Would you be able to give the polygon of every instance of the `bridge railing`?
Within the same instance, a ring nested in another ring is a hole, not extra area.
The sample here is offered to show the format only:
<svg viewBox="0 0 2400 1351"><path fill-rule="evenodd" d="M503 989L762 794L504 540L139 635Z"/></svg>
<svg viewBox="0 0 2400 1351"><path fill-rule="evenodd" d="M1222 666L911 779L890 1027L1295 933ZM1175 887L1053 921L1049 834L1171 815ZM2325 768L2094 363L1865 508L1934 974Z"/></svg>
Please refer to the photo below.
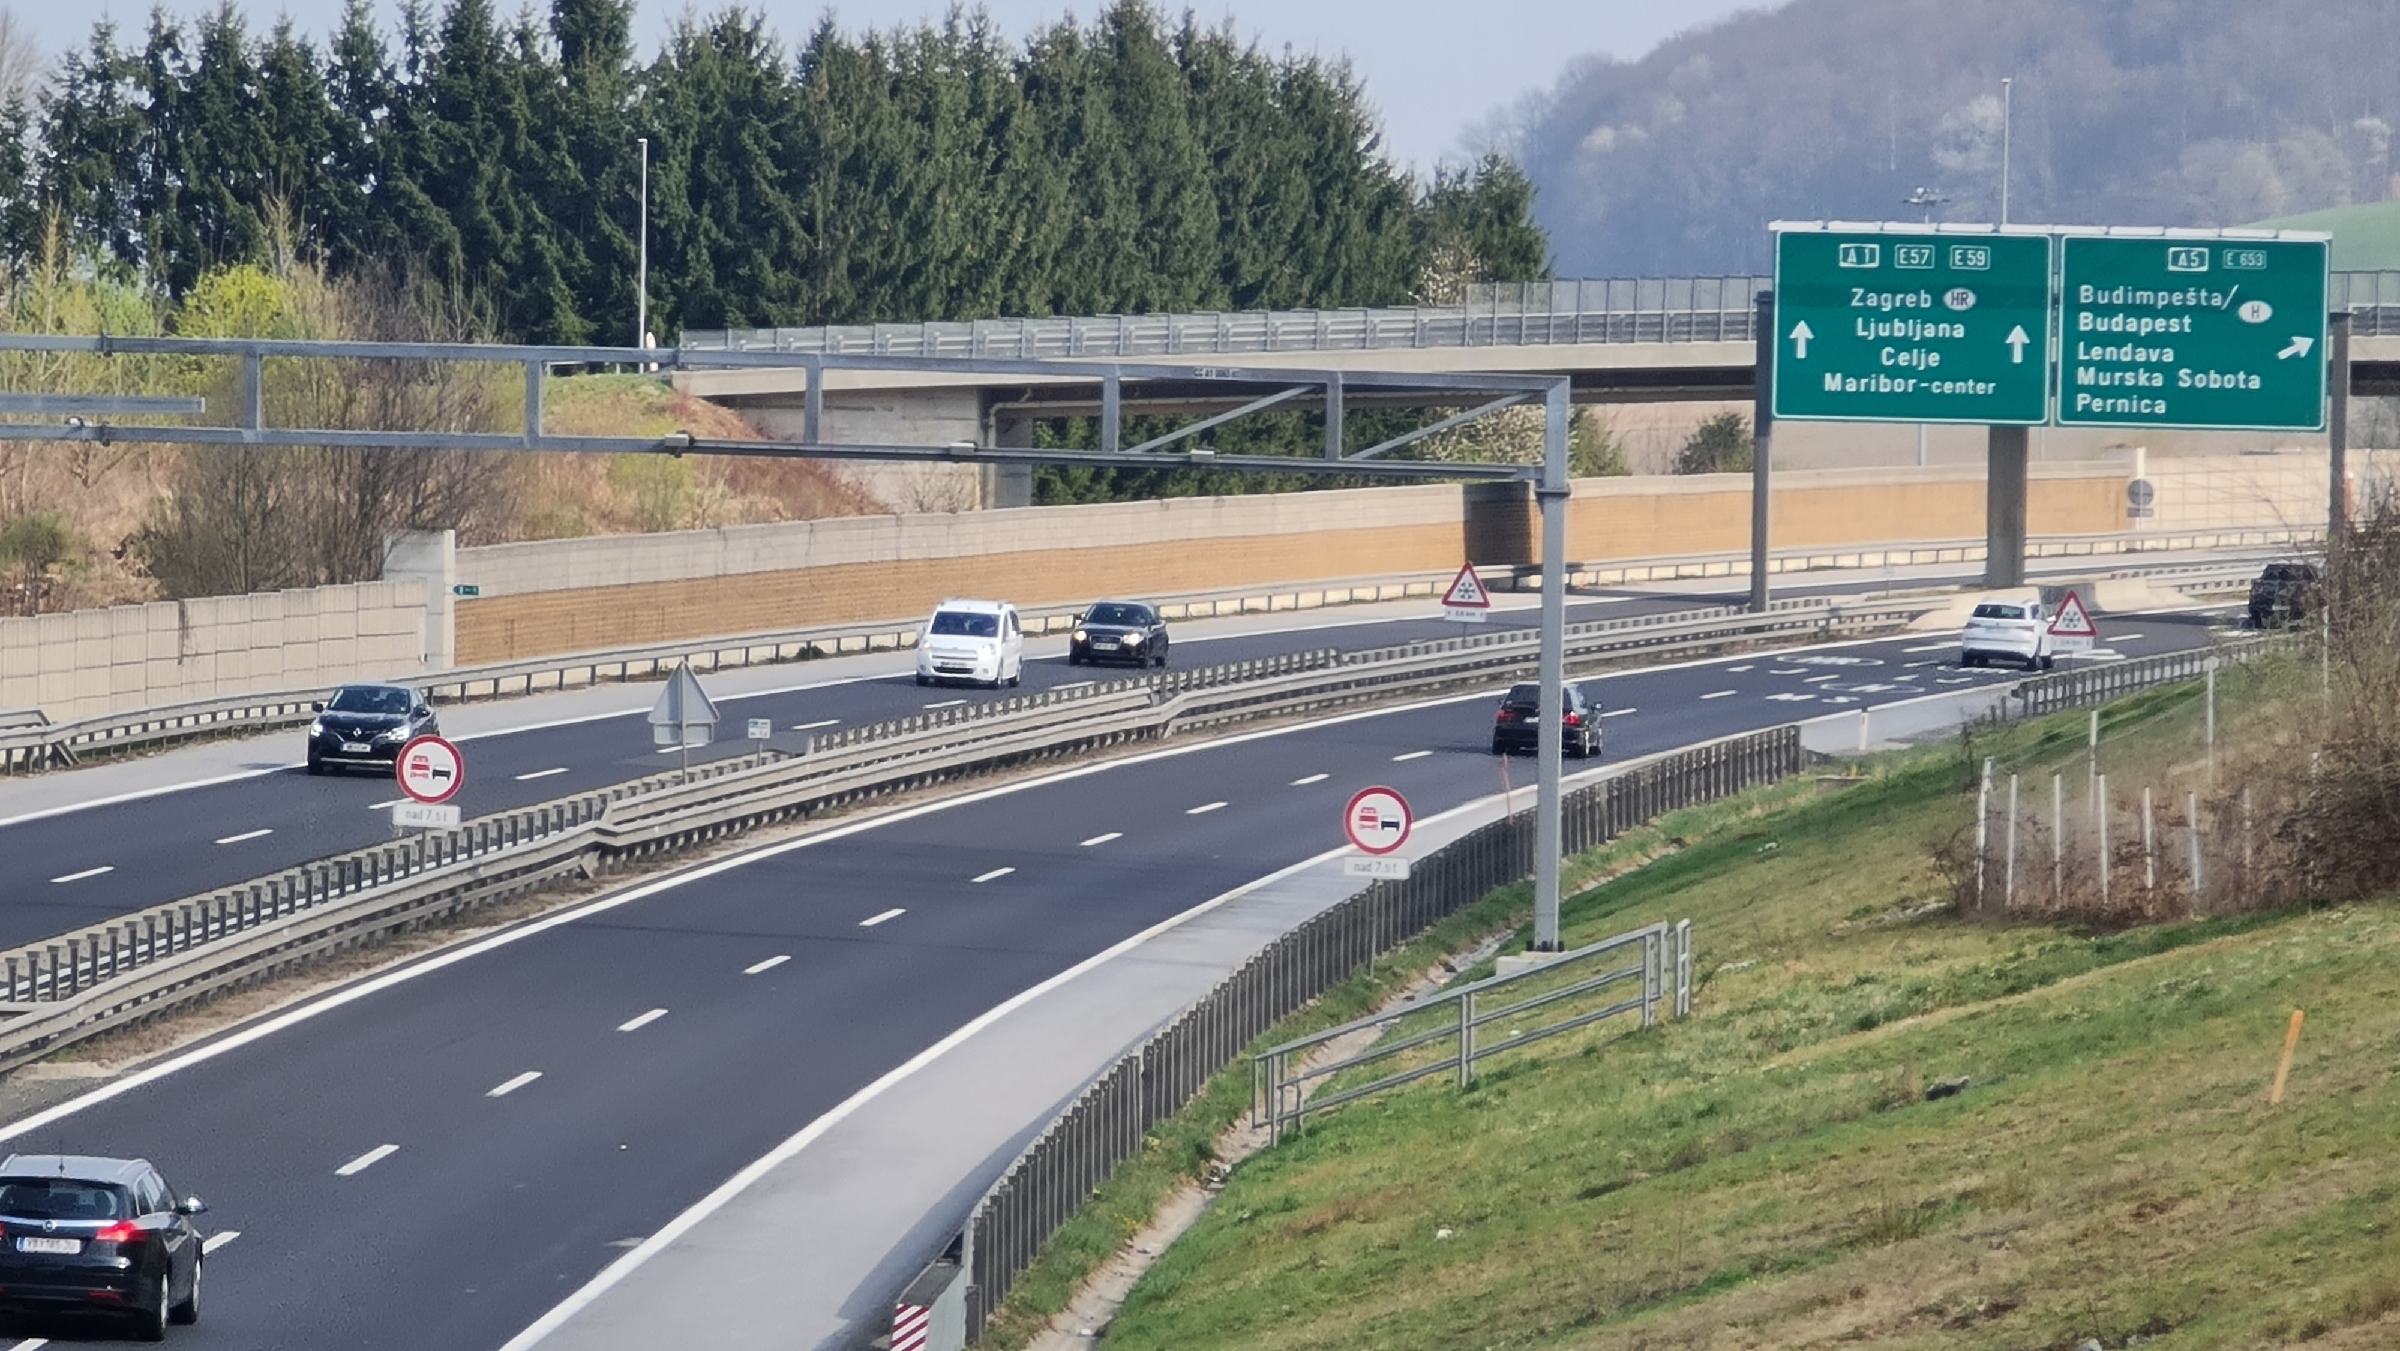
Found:
<svg viewBox="0 0 2400 1351"><path fill-rule="evenodd" d="M1240 353L1751 340L1755 334L1753 297L1773 284L1768 276L1571 279L1471 285L1460 305L995 319L939 323L902 323L685 331L680 341L688 349L967 358L1132 358ZM2333 273L2329 297L2332 307L2354 312L2354 332L2362 336L2400 335L2400 271Z"/></svg>

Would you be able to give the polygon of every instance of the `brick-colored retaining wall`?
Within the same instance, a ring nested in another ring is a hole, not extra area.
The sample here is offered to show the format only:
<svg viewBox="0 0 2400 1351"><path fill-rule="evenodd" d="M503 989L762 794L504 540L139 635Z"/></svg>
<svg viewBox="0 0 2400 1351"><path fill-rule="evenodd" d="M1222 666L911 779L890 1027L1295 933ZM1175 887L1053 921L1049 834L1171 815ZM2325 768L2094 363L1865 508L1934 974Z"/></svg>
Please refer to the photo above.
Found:
<svg viewBox="0 0 2400 1351"><path fill-rule="evenodd" d="M919 614L946 595L987 595L1029 604L1451 568L1467 557L1489 565L1534 562L1536 545L1529 500L1513 488L1410 487L920 516L858 518L703 532L461 550L456 575L482 592L457 606L457 659L466 665L611 646ZM1793 546L1982 535L1984 504L1979 470L1793 472L1776 495L1774 542ZM1738 476L1583 481L1571 508L1570 557L1590 561L1741 549L1748 542L1748 481ZM2109 466L2037 471L2030 511L2037 533L2096 532L2122 528L2123 475Z"/></svg>
<svg viewBox="0 0 2400 1351"><path fill-rule="evenodd" d="M118 607L53 615L0 619L0 708L40 708L53 722L117 711L237 694L414 674L424 666L425 604L417 583L375 583Z"/></svg>

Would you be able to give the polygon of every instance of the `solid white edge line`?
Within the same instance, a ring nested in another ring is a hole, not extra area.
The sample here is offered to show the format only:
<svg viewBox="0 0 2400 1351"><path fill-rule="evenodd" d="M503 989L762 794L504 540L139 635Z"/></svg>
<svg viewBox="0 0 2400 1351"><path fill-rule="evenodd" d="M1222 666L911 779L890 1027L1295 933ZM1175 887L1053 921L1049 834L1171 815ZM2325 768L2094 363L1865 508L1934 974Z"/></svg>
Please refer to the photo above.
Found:
<svg viewBox="0 0 2400 1351"><path fill-rule="evenodd" d="M1000 1020L1045 995L1195 919L1292 876L1355 852L1346 844L1299 861L1212 898L1126 938L985 1011L832 1108L743 1169L602 1270L503 1346L499 1351L528 1351L636 1270L768 1174L873 1101ZM1433 825L1503 801L1506 795L1492 794L1420 820L1417 827ZM1671 753L1638 758L1567 776L1567 782L1602 779Z"/></svg>
<svg viewBox="0 0 2400 1351"><path fill-rule="evenodd" d="M1221 809L1229 804L1224 801L1215 801L1190 808L1184 813L1188 816L1193 816L1210 813Z"/></svg>
<svg viewBox="0 0 2400 1351"><path fill-rule="evenodd" d="M274 833L273 828L262 828L217 839L212 842L219 846L234 844L268 836Z"/></svg>
<svg viewBox="0 0 2400 1351"><path fill-rule="evenodd" d="M906 908L892 908L859 922L858 927L875 927L907 913Z"/></svg>
<svg viewBox="0 0 2400 1351"><path fill-rule="evenodd" d="M1404 762L1430 757L1434 752L1430 750L1421 750L1392 756L1391 760L1395 763Z"/></svg>
<svg viewBox="0 0 2400 1351"><path fill-rule="evenodd" d="M526 1071L488 1090L485 1096L496 1099L507 1095L543 1077L541 1071Z"/></svg>
<svg viewBox="0 0 2400 1351"><path fill-rule="evenodd" d="M398 1151L399 1145L387 1143L377 1146L334 1170L337 1176L345 1177L354 1176Z"/></svg>
<svg viewBox="0 0 2400 1351"><path fill-rule="evenodd" d="M1108 832L1080 841L1079 847L1090 848L1122 838L1122 832Z"/></svg>
<svg viewBox="0 0 2400 1351"><path fill-rule="evenodd" d="M738 868L922 817L1091 775L1291 734L1295 731L1405 714L1433 707L1489 700L1492 688L1369 709L1300 724L1268 728L1059 770L1055 773L917 805L793 839L766 844L586 902L424 958L336 990L49 1107L0 1126L0 1143L36 1132L85 1110L383 991L541 934ZM1722 662L1714 658L1611 671L1591 679L1654 674ZM1888 636L1809 645L1789 651L1821 651L1888 641Z"/></svg>
<svg viewBox="0 0 2400 1351"><path fill-rule="evenodd" d="M556 767L548 769L518 774L513 776L515 781L522 782L550 777L567 773L569 767Z"/></svg>
<svg viewBox="0 0 2400 1351"><path fill-rule="evenodd" d="M238 1230L222 1230L208 1236L202 1243L202 1252L211 1253L240 1237L243 1232Z"/></svg>
<svg viewBox="0 0 2400 1351"><path fill-rule="evenodd" d="M788 730L795 731L810 731L838 724L842 720L829 718L801 724L793 724Z"/></svg>
<svg viewBox="0 0 2400 1351"><path fill-rule="evenodd" d="M964 698L931 702L922 705L925 709L930 710L961 706L968 702Z"/></svg>
<svg viewBox="0 0 2400 1351"><path fill-rule="evenodd" d="M51 878L51 884L66 884L106 874L115 870L114 865L103 865Z"/></svg>
<svg viewBox="0 0 2400 1351"><path fill-rule="evenodd" d="M1004 866L978 875L970 880L974 883L982 883L995 880L1012 874L1017 870L1012 866Z"/></svg>
<svg viewBox="0 0 2400 1351"><path fill-rule="evenodd" d="M757 975L787 962L791 959L789 954L779 954L751 965L743 970L743 975Z"/></svg>
<svg viewBox="0 0 2400 1351"><path fill-rule="evenodd" d="M639 1029L666 1015L667 1008L653 1008L619 1025L616 1030L620 1032L631 1032Z"/></svg>

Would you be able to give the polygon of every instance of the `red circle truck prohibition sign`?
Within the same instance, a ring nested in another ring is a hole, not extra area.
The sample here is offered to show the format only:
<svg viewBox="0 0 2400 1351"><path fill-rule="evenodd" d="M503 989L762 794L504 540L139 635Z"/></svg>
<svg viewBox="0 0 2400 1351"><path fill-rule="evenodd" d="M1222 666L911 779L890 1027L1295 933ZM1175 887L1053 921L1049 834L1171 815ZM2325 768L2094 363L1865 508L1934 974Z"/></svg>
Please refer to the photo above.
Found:
<svg viewBox="0 0 2400 1351"><path fill-rule="evenodd" d="M1413 815L1407 802L1397 791L1386 787L1371 787L1359 791L1349 801L1344 811L1344 830L1351 843L1368 854L1382 855L1394 852L1405 844L1413 827Z"/></svg>

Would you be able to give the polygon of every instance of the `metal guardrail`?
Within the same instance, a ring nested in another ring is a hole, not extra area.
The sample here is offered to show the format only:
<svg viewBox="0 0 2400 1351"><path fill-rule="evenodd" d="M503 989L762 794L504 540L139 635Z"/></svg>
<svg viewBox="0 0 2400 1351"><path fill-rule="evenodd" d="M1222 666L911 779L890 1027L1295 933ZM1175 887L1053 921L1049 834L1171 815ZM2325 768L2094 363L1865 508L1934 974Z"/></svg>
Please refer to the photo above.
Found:
<svg viewBox="0 0 2400 1351"><path fill-rule="evenodd" d="M0 952L0 1070L243 980L535 888L564 873L587 876L639 860L991 768L1029 763L1214 726L1513 678L1532 669L1539 637L1527 632L1489 634L1367 653L1312 652L1049 691L900 719L814 741L803 754L750 753L469 821L456 828L310 862L272 875L155 906L101 925ZM1895 623L1923 606L1889 601L1862 605L1791 601L1773 613L1654 616L1582 625L1570 631L1570 657L1583 666L1606 658Z"/></svg>
<svg viewBox="0 0 2400 1351"><path fill-rule="evenodd" d="M441 702L519 695L661 676L686 659L703 672L913 646L921 619L887 619L566 654L425 673L408 679ZM308 722L323 686L213 697L47 724L34 709L17 723L0 714L0 775L69 767L93 757L144 750L180 741L282 729ZM1316 582L1283 583L1164 596L1153 601L1171 621L1436 596L1453 575L1443 570ZM2173 550L2301 544L2320 537L2319 532L2278 528L2228 528L2187 532L2037 537L2028 547L2034 557L2080 556L2108 550ZM1893 566L1968 561L1983 555L1981 543L1962 541L1898 542L1857 546L1785 548L1772 554L1778 574L1827 568ZM1569 585L1586 586L1747 573L1747 551L1570 565ZM1059 605L1020 611L1027 632L1040 635L1069 630L1082 605ZM1520 590L1534 570L1513 566L1493 569L1486 582L1496 590ZM2145 564L2117 575L2159 571Z"/></svg>
<svg viewBox="0 0 2400 1351"><path fill-rule="evenodd" d="M2191 649L2055 673L2023 681L2010 692L2020 717L2031 717L2109 702L2122 696L2163 684L2201 678L2213 665L2248 662L2270 646L2266 640L2254 639L2235 645Z"/></svg>
<svg viewBox="0 0 2400 1351"><path fill-rule="evenodd" d="M1024 359L1067 357L1122 358L1265 352L1753 340L1756 293L1773 285L1767 276L1582 279L1474 286L1458 305L1033 318L1000 318L968 321L685 331L678 341L687 349L831 354ZM2333 273L2330 304L2353 311L2354 333L2369 336L2400 332L2400 272Z"/></svg>
<svg viewBox="0 0 2400 1351"><path fill-rule="evenodd" d="M1141 1150L1146 1131L1178 1110L1262 1034L1379 955L1391 951L1495 889L1532 873L1535 833L1530 811L1491 823L1414 862L1408 880L1374 884L1279 937L1091 1083L1027 1148L975 1206L960 1238L960 1278L972 1282L967 1303L970 1341L1052 1235L1124 1159ZM1804 760L1798 727L1782 727L1669 755L1568 795L1563 806L1567 850L1586 851L1664 813L1720 799L1798 772Z"/></svg>
<svg viewBox="0 0 2400 1351"><path fill-rule="evenodd" d="M1662 1005L1675 1018L1689 1016L1692 926L1688 920L1656 923L1563 953L1536 967L1491 977L1271 1047L1253 1054L1252 1126L1266 1126L1271 1144L1302 1127L1307 1113L1324 1111L1435 1075L1452 1071L1462 1089L1472 1085L1478 1061L1623 1014L1639 1012L1644 1029L1656 1025ZM1365 1032L1379 1035L1364 1051L1311 1064L1311 1058L1341 1039ZM1333 1079L1402 1056L1407 1067L1336 1089ZM1632 964L1586 970L1632 948ZM1479 1031L1506 1024L1507 1035L1494 1044L1478 1037ZM1491 1004L1489 997L1544 987L1511 1003ZM1448 1048L1438 1059L1410 1053L1444 1044ZM1411 1024L1430 1028L1393 1037L1381 1034ZM1529 1015L1551 1009L1556 1021L1531 1023ZM1596 1007L1578 1007L1577 1000L1606 1000ZM1616 992L1629 982L1635 983L1629 995Z"/></svg>

